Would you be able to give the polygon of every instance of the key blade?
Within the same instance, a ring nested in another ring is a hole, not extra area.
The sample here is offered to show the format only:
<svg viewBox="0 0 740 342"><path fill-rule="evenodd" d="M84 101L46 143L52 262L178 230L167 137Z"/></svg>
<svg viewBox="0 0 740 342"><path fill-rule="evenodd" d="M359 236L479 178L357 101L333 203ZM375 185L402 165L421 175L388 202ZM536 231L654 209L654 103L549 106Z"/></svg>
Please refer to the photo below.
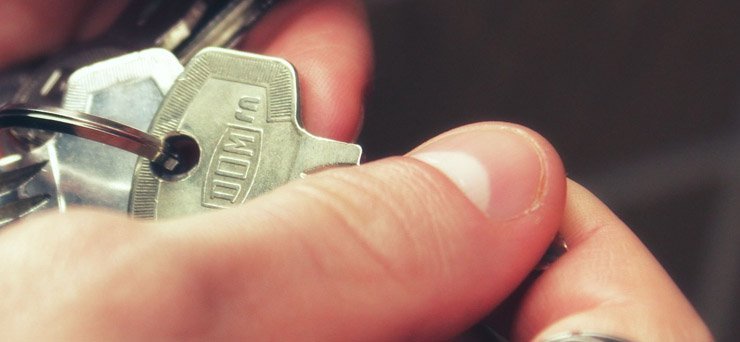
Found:
<svg viewBox="0 0 740 342"><path fill-rule="evenodd" d="M15 191L28 182L41 171L48 162L49 161L43 161L11 170L5 171L0 174L0 196L8 194L10 192Z"/></svg>
<svg viewBox="0 0 740 342"><path fill-rule="evenodd" d="M98 40L108 43L113 43L124 47L128 50L138 50L155 46L171 49L182 43L192 32L197 23L202 20L209 5L207 0L160 0L156 1L146 0L132 0L105 34Z"/></svg>
<svg viewBox="0 0 740 342"><path fill-rule="evenodd" d="M47 194L38 195L27 198L19 199L13 202L0 206L0 227L8 224L22 217L34 212L43 207L49 202L51 196Z"/></svg>
<svg viewBox="0 0 740 342"><path fill-rule="evenodd" d="M229 47L233 47L239 39L245 30L249 29L277 0L224 0L220 1L211 1L217 4L213 6L212 12L208 21L200 27L196 34L193 35L175 50L182 63L186 63L196 54L203 49L210 46Z"/></svg>
<svg viewBox="0 0 740 342"><path fill-rule="evenodd" d="M27 66L22 66L12 69L0 73L0 106L8 103L15 102L14 99L16 93L19 88L30 80L32 68L36 65L25 65Z"/></svg>
<svg viewBox="0 0 740 342"><path fill-rule="evenodd" d="M314 136L306 132L303 138L299 152L294 165L295 169L294 173L310 174L322 170L334 167L358 165L362 154L362 148L358 145L341 142Z"/></svg>

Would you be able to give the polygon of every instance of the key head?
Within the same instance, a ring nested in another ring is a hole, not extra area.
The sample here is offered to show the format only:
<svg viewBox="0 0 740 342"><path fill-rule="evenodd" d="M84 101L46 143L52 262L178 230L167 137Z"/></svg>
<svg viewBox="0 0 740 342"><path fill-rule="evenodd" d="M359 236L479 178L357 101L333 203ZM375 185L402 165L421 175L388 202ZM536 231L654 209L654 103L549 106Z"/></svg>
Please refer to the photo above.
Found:
<svg viewBox="0 0 740 342"><path fill-rule="evenodd" d="M357 164L361 153L360 146L314 137L300 126L297 78L294 68L286 60L218 48L209 48L202 51L191 60L165 99L150 128L150 134L162 137L174 134L181 134L194 138L199 157L190 171L174 177L162 177L161 173L152 171L147 161L140 159L136 170L129 210L137 218L162 218L183 216L211 209L233 207L315 169L335 165Z"/></svg>
<svg viewBox="0 0 740 342"><path fill-rule="evenodd" d="M81 111L112 120L143 131L147 130L162 100L183 68L175 56L169 51L159 48L152 48L110 59L79 69L70 76L68 90L64 96L63 107L67 109ZM68 205L82 205L103 207L123 212L127 211L132 179L137 159L133 154L82 138L70 135L58 135L52 143L56 152L50 159L55 159L59 169L56 178L56 198Z"/></svg>
<svg viewBox="0 0 740 342"><path fill-rule="evenodd" d="M0 195L0 202L8 202L6 208L27 208L24 213L53 209L64 213L68 206L89 206L102 207L123 212L127 212L132 178L137 161L136 155L85 138L69 134L59 134L46 143L27 152L10 155L0 159L0 164L9 166L0 168L0 178L5 179L15 174L23 175L22 182L0 182L16 188L14 197ZM143 130L147 129L162 100L183 68L172 53L163 49L148 49L96 63L78 70L69 77L68 88L63 101L65 109L85 112ZM47 200L34 205L29 199L44 195ZM42 166L38 168L24 168L30 163ZM8 158L11 162L1 163ZM14 157L20 162L12 162ZM8 209L2 213L11 213Z"/></svg>
<svg viewBox="0 0 740 342"><path fill-rule="evenodd" d="M63 108L97 115L144 131L148 130L152 120L165 96L178 76L184 69L174 54L162 48L150 48L107 60L81 68L71 75L63 101Z"/></svg>
<svg viewBox="0 0 740 342"><path fill-rule="evenodd" d="M38 66L17 75L2 82L8 82L15 88L12 96L8 93L0 94L3 98L0 101L11 103L32 104L36 106L60 106L68 85L68 78L70 74L79 68L92 63L124 54L123 50L110 46L93 46L84 44L69 48L55 55ZM0 151L10 148L4 142L9 140L18 142L17 145L22 146L26 151L41 147L56 135L41 130L14 128L0 132L0 135L10 136L0 139L3 143L0 147Z"/></svg>

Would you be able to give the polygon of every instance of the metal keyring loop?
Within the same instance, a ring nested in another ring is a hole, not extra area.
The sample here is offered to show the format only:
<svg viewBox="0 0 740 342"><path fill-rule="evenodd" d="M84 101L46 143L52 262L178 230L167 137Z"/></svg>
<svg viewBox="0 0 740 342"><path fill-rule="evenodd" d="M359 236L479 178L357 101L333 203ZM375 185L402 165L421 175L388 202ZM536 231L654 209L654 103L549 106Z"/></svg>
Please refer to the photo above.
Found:
<svg viewBox="0 0 740 342"><path fill-rule="evenodd" d="M0 128L20 127L24 128L39 129L60 133L73 135L120 149L133 153L149 160L154 164L173 171L180 163L177 154L170 150L163 140L149 134L114 121L90 114L53 107L18 105L11 104L0 108Z"/></svg>

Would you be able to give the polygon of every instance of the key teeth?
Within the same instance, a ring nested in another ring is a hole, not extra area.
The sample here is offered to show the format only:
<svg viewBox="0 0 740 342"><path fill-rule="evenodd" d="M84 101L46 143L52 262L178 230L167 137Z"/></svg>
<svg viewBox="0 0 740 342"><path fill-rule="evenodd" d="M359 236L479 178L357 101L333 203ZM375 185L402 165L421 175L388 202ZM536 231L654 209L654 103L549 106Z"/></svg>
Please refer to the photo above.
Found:
<svg viewBox="0 0 740 342"><path fill-rule="evenodd" d="M47 165L48 160L44 160L32 164L20 167L0 173L2 176L0 180L0 227L6 225L43 207L48 203L52 196L49 194L44 194L27 197L20 197L20 190Z"/></svg>
<svg viewBox="0 0 740 342"><path fill-rule="evenodd" d="M48 159L43 161L8 171L2 172L2 178L0 178L0 196L6 195L9 193L17 190L27 183L35 176L39 173L48 162Z"/></svg>
<svg viewBox="0 0 740 342"><path fill-rule="evenodd" d="M19 219L39 209L47 204L52 197L48 194L44 194L16 200L7 204L0 206L0 228Z"/></svg>

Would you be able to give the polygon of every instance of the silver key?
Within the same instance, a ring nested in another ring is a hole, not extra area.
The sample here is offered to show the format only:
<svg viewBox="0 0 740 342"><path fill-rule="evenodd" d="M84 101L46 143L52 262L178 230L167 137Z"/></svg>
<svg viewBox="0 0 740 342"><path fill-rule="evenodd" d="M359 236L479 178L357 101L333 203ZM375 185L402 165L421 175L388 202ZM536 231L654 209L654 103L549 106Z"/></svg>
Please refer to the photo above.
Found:
<svg viewBox="0 0 740 342"><path fill-rule="evenodd" d="M269 9L276 0L133 0L108 31L100 37L92 41L72 46L58 53L23 77L12 75L17 79L23 78L20 85L10 102L55 106L60 105L65 90L68 76L77 69L86 65L134 51L152 47L160 47L176 52L181 61L186 62L193 52L207 46L223 46L235 42L237 38Z"/></svg>
<svg viewBox="0 0 740 342"><path fill-rule="evenodd" d="M265 12L275 4L278 0L233 0L231 1L221 1L220 5L204 26L174 50L176 54L183 63L187 63L191 58L201 50L207 47L213 46L230 48L235 46L244 32L250 28Z"/></svg>
<svg viewBox="0 0 740 342"><path fill-rule="evenodd" d="M181 166L172 173L153 166L147 161L140 158L135 173L129 211L133 216L141 218L166 218L183 216L215 208L233 207L314 170L329 166L358 164L361 153L360 146L316 137L305 131L300 125L297 78L294 68L285 60L218 48L209 48L202 51L192 59L167 96L155 117L149 132L156 137L175 137L170 143L180 146L179 150L190 151Z"/></svg>
<svg viewBox="0 0 740 342"><path fill-rule="evenodd" d="M118 148L151 160L152 165L169 172L174 172L181 163L180 155L185 155L175 146L171 145L160 139L135 129L101 117L79 112L70 111L60 108L49 107L3 106L0 110L0 128L11 127L24 127L74 135ZM0 226L34 211L48 202L50 195L43 194L26 197L21 193L24 184L30 181L50 161L44 160L34 162L41 148L28 153L9 156L0 160L0 172L4 173L0 180ZM42 154L40 159L47 158L49 154Z"/></svg>
<svg viewBox="0 0 740 342"><path fill-rule="evenodd" d="M159 48L153 48L131 53L91 65L78 70L70 76L68 88L63 100L62 107L69 110L80 111L107 118L140 130L147 130L165 96L183 69L176 56L167 50Z"/></svg>
<svg viewBox="0 0 740 342"><path fill-rule="evenodd" d="M133 216L144 218L163 218L181 216L215 208L225 208L235 206L293 179L299 178L310 172L330 166L358 164L361 152L359 146L316 137L309 134L300 125L297 82L294 68L284 60L223 49L209 48L197 55L177 80L154 118L149 136L95 116L80 114L55 114L53 110L10 108L0 111L0 126L17 125L68 133L108 144L147 157L137 162L128 209ZM38 161L25 161L25 165L3 173L13 176L0 183L0 200L7 198L16 199L0 203L0 221L6 222L34 210L48 200L48 196L20 196L11 192L46 166L42 157ZM40 150L34 150L23 157L35 156ZM103 187L99 192L105 197L109 189ZM42 113L43 117L31 117L29 113Z"/></svg>
<svg viewBox="0 0 740 342"><path fill-rule="evenodd" d="M45 161L38 162L34 163L21 160L12 161L15 165L0 164L0 171L4 175L0 180L0 227L16 219L35 211L44 206L48 203L51 196L46 194L38 194L34 196L24 196L22 193L23 185L33 178L46 165ZM10 170L3 170L10 165ZM23 163L27 165L20 165Z"/></svg>
<svg viewBox="0 0 740 342"><path fill-rule="evenodd" d="M3 82L15 88L13 95L1 94L0 105L8 103L30 103L37 106L59 106L66 91L68 78L75 70L90 64L125 54L130 51L134 51L153 46L172 45L176 46L188 38L187 34L194 30L200 20L204 19L207 9L208 2L201 0L165 1L132 0L108 32L92 41L70 46L52 56L39 65L22 70L6 72ZM14 129L0 132L0 141L13 144L0 147L0 151L29 149L41 146L52 137L37 130ZM13 137L3 137L9 135Z"/></svg>
<svg viewBox="0 0 740 342"><path fill-rule="evenodd" d="M151 49L129 54L82 68L70 76L68 90L64 99L63 108L92 114L118 122L143 131L147 130L156 111L183 67L172 53L163 49ZM29 193L46 193L51 195L53 200L48 207L57 206L62 213L68 205L82 205L103 207L126 212L130 192L131 180L136 162L135 155L72 135L60 135L45 146L50 151L49 162L37 178L43 181L28 185ZM40 187L32 188L37 183Z"/></svg>
<svg viewBox="0 0 740 342"><path fill-rule="evenodd" d="M68 77L76 70L87 65L138 50L146 48L166 45L176 47L185 40L200 20L204 19L209 3L203 0L160 1L133 0L107 33L92 41L71 46L54 55L37 68L32 71L28 80L18 90L13 99L14 103L32 103L36 105L59 106L66 90Z"/></svg>
<svg viewBox="0 0 740 342"><path fill-rule="evenodd" d="M28 103L47 106L60 106L64 94L67 88L67 81L70 74L83 66L134 51L150 47L163 47L183 54L180 59L185 62L195 50L205 46L226 44L235 42L239 36L267 11L276 0L133 0L107 33L95 40L72 46L58 53L37 67L15 72L6 73L7 77L0 85L3 89L11 86L17 90L11 95L6 92L0 92L0 105L7 103ZM15 141L15 146L5 147L12 149L30 148L43 145L50 137L42 132L31 130L0 131L0 135L7 135L9 131L15 136L10 139L0 136L0 142L10 140Z"/></svg>
<svg viewBox="0 0 740 342"><path fill-rule="evenodd" d="M48 199L44 204L34 206L30 211L53 208L63 213L69 205L103 207L123 212L127 211L132 177L137 159L135 155L72 135L61 134L42 146L22 155L23 161L18 166L43 164L42 168L35 168L35 174L22 173L24 182L13 184L19 188L12 197L6 196L6 203L43 194ZM64 109L91 113L143 131L147 129L162 100L183 68L175 56L165 49L150 49L100 62L76 71L69 79L69 88L64 100Z"/></svg>
<svg viewBox="0 0 740 342"><path fill-rule="evenodd" d="M67 79L71 72L81 65L123 53L127 50L154 45L182 52L184 61L198 47L213 44L231 44L265 12L276 0L209 0L161 1L133 0L109 32L95 41L70 48L40 66L5 72L0 83L0 104L11 100L25 102L56 104L69 87L72 96L67 107L93 112L113 114L126 110L127 114L115 118L134 127L146 128L159 100L166 91L160 81L155 88L142 83L117 85L115 92L110 86L84 106L74 97L84 97L84 90L76 85L76 81ZM24 187L0 194L0 211L7 212L11 203L19 212L18 216L46 207L58 206L63 212L67 204L92 204L117 209L125 208L129 184L121 180L130 176L129 167L122 166L130 156L115 158L116 151L105 149L111 158L107 168L118 171L114 180L117 186L106 185L109 191L90 190L97 179L95 172L78 172L86 169L80 165L88 165L94 151L101 152L103 148L74 137L67 137L46 146L53 134L36 129L0 130L0 178L6 179L17 170L24 171ZM142 104L141 92L149 94L147 105ZM44 165L38 172L28 173L34 165ZM125 105L127 99L136 99L134 107ZM174 79L174 75L164 77L160 71L160 78ZM84 154L70 153L74 151L88 151ZM157 74L156 67L150 71ZM108 174L105 181L112 180Z"/></svg>

